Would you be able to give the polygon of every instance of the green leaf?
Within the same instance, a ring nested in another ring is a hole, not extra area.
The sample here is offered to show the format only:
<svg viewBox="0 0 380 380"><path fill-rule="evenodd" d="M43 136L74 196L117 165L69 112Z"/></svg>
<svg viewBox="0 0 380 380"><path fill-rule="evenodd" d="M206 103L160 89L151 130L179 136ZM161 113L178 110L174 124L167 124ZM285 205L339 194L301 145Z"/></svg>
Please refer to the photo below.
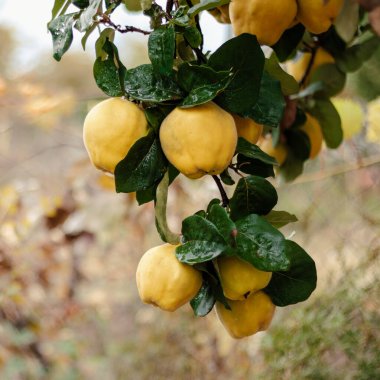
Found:
<svg viewBox="0 0 380 380"><path fill-rule="evenodd" d="M98 38L95 43L95 47L96 55L97 58L102 58L103 60L107 58L107 54L103 49L104 46L108 39L111 42L115 41L114 40L115 34L115 30L111 28L105 28L100 34Z"/></svg>
<svg viewBox="0 0 380 380"><path fill-rule="evenodd" d="M300 23L291 28L285 31L280 39L276 44L271 47L275 52L280 62L283 62L289 59L294 52L296 51L297 47L300 43L305 33L305 27Z"/></svg>
<svg viewBox="0 0 380 380"><path fill-rule="evenodd" d="M148 44L148 52L150 60L152 63L153 69L158 75L169 76L172 74L175 51L175 34L174 27L169 26L167 27L161 27L156 29L149 35Z"/></svg>
<svg viewBox="0 0 380 380"><path fill-rule="evenodd" d="M279 63L279 62L275 54L272 54L269 59L265 59L265 69L269 75L276 79L280 82L281 88L284 95L287 96L298 93L299 89L299 85L295 78L283 70Z"/></svg>
<svg viewBox="0 0 380 380"><path fill-rule="evenodd" d="M218 204L212 205L208 214L207 219L214 224L227 243L231 243L233 238L232 233L236 228L235 224L230 218L225 208Z"/></svg>
<svg viewBox="0 0 380 380"><path fill-rule="evenodd" d="M244 116L250 117L258 123L270 127L277 128L281 122L285 108L286 103L282 91L280 82L272 77L265 71L264 71L261 82L259 98L257 102Z"/></svg>
<svg viewBox="0 0 380 380"><path fill-rule="evenodd" d="M153 185L163 177L167 169L167 161L162 151L158 138L157 139L151 131L148 135L140 139L133 145L124 159L118 163L115 169L115 173L116 191L127 193L147 189Z"/></svg>
<svg viewBox="0 0 380 380"><path fill-rule="evenodd" d="M75 28L82 32L86 31L89 27L91 27L94 21L94 17L96 14L101 3L101 0L90 0L89 5L89 6L82 11L79 18L75 24Z"/></svg>
<svg viewBox="0 0 380 380"><path fill-rule="evenodd" d="M311 148L311 144L310 139L307 134L303 131L296 128L290 128L285 131L286 141L295 158L300 160L305 161L310 157Z"/></svg>
<svg viewBox="0 0 380 380"><path fill-rule="evenodd" d="M238 139L237 149L236 147L236 153L238 153L250 158L259 160L264 163L271 165L277 165L277 163L275 159L264 152L256 145L249 142L240 136Z"/></svg>
<svg viewBox="0 0 380 380"><path fill-rule="evenodd" d="M233 78L228 87L217 97L216 102L223 108L230 112L236 113L243 116L248 116L251 110L257 102L259 96L260 86L264 66L265 58L263 52L255 36L248 34L243 34L239 36L231 39L226 42L210 56L208 64L216 71L232 71Z"/></svg>
<svg viewBox="0 0 380 380"><path fill-rule="evenodd" d="M145 115L147 120L149 124L156 132L157 133L161 124L165 118L171 111L174 107L166 107L160 106L154 105L156 106L149 107L145 109L144 110Z"/></svg>
<svg viewBox="0 0 380 380"><path fill-rule="evenodd" d="M144 64L132 69L128 70L125 77L125 90L129 97L145 102L158 103L173 100L178 100L183 97L183 93L174 80L168 77L157 77L154 73L152 65Z"/></svg>
<svg viewBox="0 0 380 380"><path fill-rule="evenodd" d="M221 179L223 183L229 186L231 186L235 184L235 182L231 176L230 175L227 168L220 174L220 179Z"/></svg>
<svg viewBox="0 0 380 380"><path fill-rule="evenodd" d="M218 72L207 66L203 65L201 66L184 63L179 67L178 74L178 83L188 94L180 106L184 108L206 103L214 98L227 87L231 80L231 73L227 71Z"/></svg>
<svg viewBox="0 0 380 380"><path fill-rule="evenodd" d="M71 1L73 5L77 6L78 8L83 9L89 6L90 2L89 0L73 0Z"/></svg>
<svg viewBox="0 0 380 380"><path fill-rule="evenodd" d="M341 120L339 114L333 104L329 99L325 99L315 99L314 105L309 111L314 117L318 120L322 130L323 136L327 146L332 149L336 149L340 145L343 140L343 131L341 125Z"/></svg>
<svg viewBox="0 0 380 380"><path fill-rule="evenodd" d="M323 64L316 69L313 73L310 80L312 82L322 82L323 86L322 93L329 97L335 96L340 93L344 89L346 82L346 74L341 71L335 64Z"/></svg>
<svg viewBox="0 0 380 380"><path fill-rule="evenodd" d="M52 16L51 20L53 20L59 13L63 7L67 5L66 4L70 2L70 0L55 0L54 3L54 5L52 9Z"/></svg>
<svg viewBox="0 0 380 380"><path fill-rule="evenodd" d="M341 50L336 53L336 63L340 70L347 73L357 71L361 67L363 63L370 59L373 54L377 49L379 45L379 39L377 36L373 36L373 37L359 44L354 45L350 47L345 50Z"/></svg>
<svg viewBox="0 0 380 380"><path fill-rule="evenodd" d="M51 21L48 25L48 29L52 36L53 44L53 57L58 61L60 61L65 52L69 49L73 40L73 35L72 26L77 13L72 13L70 14L62 15L58 17Z"/></svg>
<svg viewBox="0 0 380 380"><path fill-rule="evenodd" d="M359 3L355 1L350 0L346 0L344 3L343 8L333 24L339 36L346 42L350 42L357 32L359 19Z"/></svg>
<svg viewBox="0 0 380 380"><path fill-rule="evenodd" d="M296 243L287 239L285 243L286 251L286 255L290 262L290 267L285 271L275 271L272 275L270 283L264 290L270 297L275 305L280 306L285 306L304 301L309 298L309 297L316 287L317 281L317 276L315 264L312 258Z"/></svg>
<svg viewBox="0 0 380 380"><path fill-rule="evenodd" d="M288 153L286 160L281 167L280 174L281 179L285 182L289 182L294 180L296 178L303 173L304 163L305 161L295 156L295 155L292 150L289 150Z"/></svg>
<svg viewBox="0 0 380 380"><path fill-rule="evenodd" d="M84 35L81 40L81 44L84 51L85 50L87 41L89 37L93 32L93 31L97 29L98 23L93 23L93 25L88 29Z"/></svg>
<svg viewBox="0 0 380 380"><path fill-rule="evenodd" d="M263 215L268 214L277 203L278 199L277 192L271 183L264 178L257 176L248 176L239 180L233 195L230 201L230 216L232 220L237 220L250 214L258 214Z"/></svg>
<svg viewBox="0 0 380 380"><path fill-rule="evenodd" d="M210 9L227 4L232 0L200 0L200 2L189 9L188 14L189 17L194 17L200 13L201 12Z"/></svg>
<svg viewBox="0 0 380 380"><path fill-rule="evenodd" d="M250 263L260 270L267 271L274 271L287 270L290 265L289 259L286 255L286 248L284 236L268 222L263 218L255 214L251 214L244 218L237 221L236 225L238 232L236 238L236 254L242 259Z"/></svg>
<svg viewBox="0 0 380 380"><path fill-rule="evenodd" d="M276 177L273 169L273 164L266 163L261 160L248 157L238 153L237 160L237 166L238 170L244 173L262 177L265 178L272 177Z"/></svg>
<svg viewBox="0 0 380 380"><path fill-rule="evenodd" d="M194 312L194 315L198 317L203 317L207 315L211 311L214 306L216 299L214 295L213 289L210 283L206 280L204 280L201 288L197 294L190 302L190 304Z"/></svg>
<svg viewBox="0 0 380 380"><path fill-rule="evenodd" d="M124 93L124 79L126 72L126 68L121 62L119 58L117 47L111 41L107 40L106 41L103 46L103 50L108 57L104 60L100 57L96 59L93 69L94 78L98 86L103 92L109 96L113 97L122 96Z"/></svg>
<svg viewBox="0 0 380 380"><path fill-rule="evenodd" d="M182 232L185 243L176 248L176 255L179 261L191 265L212 260L218 256L228 247L223 236L220 233L215 225L211 222L197 215L193 215L182 221Z"/></svg>
<svg viewBox="0 0 380 380"><path fill-rule="evenodd" d="M296 216L285 211L281 211L271 210L267 215L263 216L272 226L278 229L279 228L286 226L287 224L297 222L298 220Z"/></svg>
<svg viewBox="0 0 380 380"><path fill-rule="evenodd" d="M192 48L196 48L200 46L201 45L203 40L202 35L198 28L195 26L189 26L185 28L184 37L189 44Z"/></svg>

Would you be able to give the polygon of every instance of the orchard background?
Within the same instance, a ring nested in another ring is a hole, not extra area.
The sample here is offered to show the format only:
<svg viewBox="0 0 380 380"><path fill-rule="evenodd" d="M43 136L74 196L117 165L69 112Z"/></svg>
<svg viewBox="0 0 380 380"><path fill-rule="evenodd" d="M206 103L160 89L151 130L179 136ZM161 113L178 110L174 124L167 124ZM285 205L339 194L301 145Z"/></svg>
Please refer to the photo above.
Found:
<svg viewBox="0 0 380 380"><path fill-rule="evenodd" d="M380 136L369 135L368 123L343 127L346 138L337 150L324 149L317 159L306 163L303 175L290 183L276 183L280 207L297 215L299 221L286 227L283 232L304 247L317 263L318 288L306 302L278 310L269 330L242 341L234 341L222 329L214 314L195 319L188 305L173 314L165 313L141 303L138 297L134 277L137 263L142 253L161 242L155 228L153 206L149 204L138 207L132 195L115 194L112 181L93 169L82 144L82 123L87 112L104 94L96 87L92 74L94 52L90 42L84 53L74 38L74 48L57 63L51 56L51 38L46 32L46 23L50 18L51 7L42 2L16 9L9 0L0 4L2 40L0 48L0 286L0 377L6 379L159 379L163 378L206 379L374 379L380 376L379 298L380 206L378 198L380 187ZM194 182L181 175L170 188L169 221L174 230L179 230L181 221L218 196L218 189L209 177ZM342 95L359 102L365 111L368 103L380 96L380 51L378 47L372 57L358 72L349 75ZM130 48L119 52L127 68L148 62L145 36L127 34L117 37ZM207 13L201 16L207 49L214 50L231 36L231 27L219 24ZM124 17L137 17L125 11Z"/></svg>

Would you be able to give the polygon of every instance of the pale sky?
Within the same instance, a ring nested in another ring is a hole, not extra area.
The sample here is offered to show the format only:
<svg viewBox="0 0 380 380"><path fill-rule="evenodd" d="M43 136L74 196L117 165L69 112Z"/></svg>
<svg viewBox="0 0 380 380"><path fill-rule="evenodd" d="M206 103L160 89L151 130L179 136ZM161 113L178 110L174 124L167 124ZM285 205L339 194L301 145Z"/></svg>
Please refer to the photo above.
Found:
<svg viewBox="0 0 380 380"><path fill-rule="evenodd" d="M51 11L54 1L41 0L25 1L0 0L0 24L11 27L15 32L19 47L16 53L17 62L19 63L15 70L25 70L33 64L38 56L43 51L52 51L51 35L47 33L46 23L50 20L51 15ZM211 15L203 12L201 19L201 24L205 37L205 51L209 50L213 51L225 41L229 32L229 26L223 25L215 21ZM133 25L148 29L149 27L149 22L148 18L142 15L130 14L121 11L114 14L113 21L122 25ZM80 44L81 34L77 31L74 35L74 41L71 49L82 49ZM87 54L93 54L93 48L98 33L94 32L92 37L88 41L88 48ZM141 35L133 34L128 34L127 38L143 38ZM162 1L156 1L159 3L166 3ZM70 54L70 50L66 53Z"/></svg>

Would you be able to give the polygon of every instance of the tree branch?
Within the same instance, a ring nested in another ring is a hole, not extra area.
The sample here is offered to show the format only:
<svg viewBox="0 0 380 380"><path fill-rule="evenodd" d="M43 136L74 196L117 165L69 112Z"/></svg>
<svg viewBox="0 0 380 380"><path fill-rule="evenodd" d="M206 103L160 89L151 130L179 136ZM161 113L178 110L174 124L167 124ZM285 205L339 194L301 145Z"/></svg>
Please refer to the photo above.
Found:
<svg viewBox="0 0 380 380"><path fill-rule="evenodd" d="M224 208L228 207L229 203L229 199L225 191L221 182L221 181L217 175L212 175L213 178L215 182L216 183L222 198L222 205Z"/></svg>

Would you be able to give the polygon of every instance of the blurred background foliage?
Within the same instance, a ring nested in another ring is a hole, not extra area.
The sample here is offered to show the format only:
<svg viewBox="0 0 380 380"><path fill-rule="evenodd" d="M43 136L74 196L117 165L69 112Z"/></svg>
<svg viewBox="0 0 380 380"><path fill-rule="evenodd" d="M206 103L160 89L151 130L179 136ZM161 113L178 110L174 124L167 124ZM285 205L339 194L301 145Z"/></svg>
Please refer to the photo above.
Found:
<svg viewBox="0 0 380 380"><path fill-rule="evenodd" d="M367 141L368 123L346 126L346 132L353 129L355 134L336 151L325 150L317 159L307 164L305 174L290 184L277 184L280 202L276 209L285 209L297 215L299 222L284 229L284 234L301 243L316 260L319 276L318 289L307 302L278 310L269 331L238 342L228 337L213 313L202 319L195 318L187 305L172 315L143 304L138 299L134 276L139 257L149 248L160 243L154 224L152 204L138 207L133 195L115 194L112 179L99 173L90 164L82 142L82 121L88 110L102 95L93 82L91 57L82 53L71 52L58 64L42 55L31 70L18 75L11 74L13 54L19 43L11 29L0 27L0 189L0 378L5 380L42 379L89 379L93 380L142 379L380 379L380 284L379 280L380 228L380 137ZM179 231L182 219L206 205L218 193L213 183L207 179L193 181L180 177L171 188L169 200L170 224ZM365 113L367 102L380 96L380 48L371 60L349 79L343 96L357 100ZM138 41L128 48L128 67L146 61L146 48Z"/></svg>

